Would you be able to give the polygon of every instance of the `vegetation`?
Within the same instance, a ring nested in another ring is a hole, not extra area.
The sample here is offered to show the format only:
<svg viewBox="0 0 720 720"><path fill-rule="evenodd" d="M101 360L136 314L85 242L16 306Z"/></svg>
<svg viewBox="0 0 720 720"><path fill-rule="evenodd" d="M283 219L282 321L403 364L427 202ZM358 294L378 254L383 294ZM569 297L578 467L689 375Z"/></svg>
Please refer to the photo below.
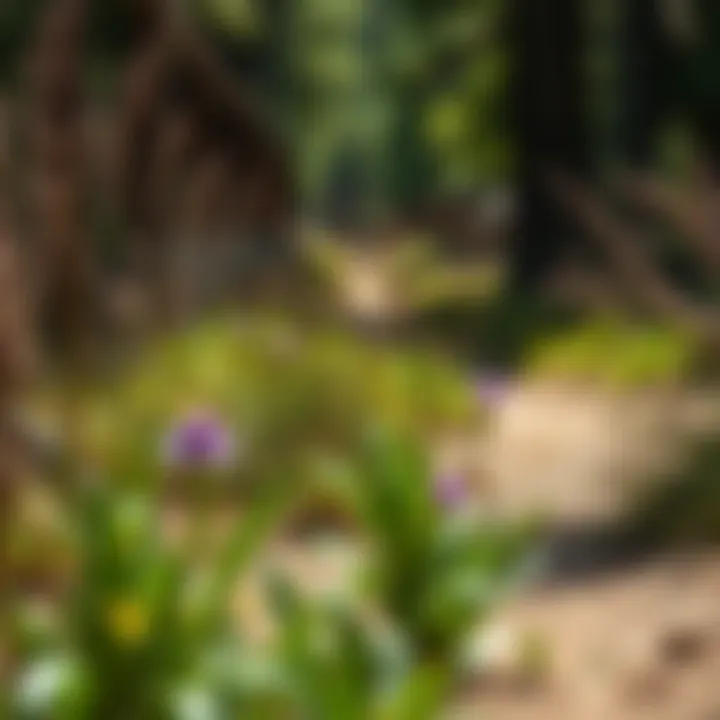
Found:
<svg viewBox="0 0 720 720"><path fill-rule="evenodd" d="M0 6L0 578L0 680L7 691L0 714L14 720L223 720L234 717L325 720L429 720L442 716L457 692L476 633L524 570L522 560L537 536L520 519L495 521L473 506L463 473L438 472L436 454L475 454L509 384L541 379L613 392L681 388L714 375L720 350L717 227L720 14L710 0L683 4L635 0L302 0L102 0L5 0ZM713 438L692 459L694 464L633 507L622 538L649 544L718 539L717 444ZM362 560L341 597L315 597L270 562L289 547L306 549L319 539L358 548ZM236 609L258 574L270 630L260 643ZM540 640L523 648L527 673L541 676L549 656Z"/></svg>
<svg viewBox="0 0 720 720"><path fill-rule="evenodd" d="M451 694L467 634L497 598L525 548L523 534L465 526L433 496L433 486L416 448L377 431L358 448L351 464L357 484L353 512L373 550L369 561L373 582L356 579L358 591L342 604L307 600L282 578L269 577L268 602L275 611L274 641L260 647L244 639L231 612L233 596L242 591L242 571L255 560L292 505L294 493L270 488L254 498L214 555L197 554L197 544L213 518L192 509L190 530L182 543L170 545L163 531L163 506L153 491L128 489L128 485L156 486L152 478L143 483L82 484L62 502L62 511L75 529L70 591L60 595L50 607L17 605L12 647L19 670L9 711L18 719L124 717L129 713L140 718L190 718L202 711L215 719L249 711L253 717L309 715L315 717L433 718ZM368 611L383 622L368 624Z"/></svg>
<svg viewBox="0 0 720 720"><path fill-rule="evenodd" d="M607 320L586 323L581 327L542 340L528 359L527 370L531 376L605 387L609 390L666 388L679 385L693 375L698 357L691 341L679 334L662 327L653 327Z"/></svg>

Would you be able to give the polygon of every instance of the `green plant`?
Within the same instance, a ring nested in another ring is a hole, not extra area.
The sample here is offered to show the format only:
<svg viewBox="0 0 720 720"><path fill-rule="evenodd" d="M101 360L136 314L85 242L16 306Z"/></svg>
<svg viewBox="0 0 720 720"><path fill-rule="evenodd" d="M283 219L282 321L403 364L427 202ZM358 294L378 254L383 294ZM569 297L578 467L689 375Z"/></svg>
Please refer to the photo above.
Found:
<svg viewBox="0 0 720 720"><path fill-rule="evenodd" d="M280 621L281 631L276 651L276 661L286 679L284 686L301 716L321 720L419 720L437 718L444 704L450 677L448 666L419 663L388 635L389 628L384 628L382 633L374 632L358 612L350 608L328 603L312 603L303 599L287 583L275 582L272 587L273 604Z"/></svg>
<svg viewBox="0 0 720 720"><path fill-rule="evenodd" d="M78 720L94 718L186 718L186 705L199 701L214 707L217 717L226 717L233 694L224 677L210 671L213 658L226 649L231 625L229 600L239 576L283 510L288 499L270 496L250 512L215 558L205 558L201 567L178 548L172 549L162 540L159 508L148 495L134 495L105 485L89 487L71 501L68 511L78 524L79 575L72 591L65 600L57 622L45 630L44 637L21 632L26 625L18 624L19 645L30 654L17 686L12 717L31 720Z"/></svg>
<svg viewBox="0 0 720 720"><path fill-rule="evenodd" d="M245 490L247 484L263 486L268 476L301 464L310 449L347 456L367 426L378 421L428 442L451 429L481 422L483 413L466 377L453 363L426 352L372 347L343 332L303 329L282 318L251 315L245 318L224 317L151 346L126 376L88 395L81 410L78 435L89 463L115 477L145 480L159 476L150 472L157 462L158 444L169 427L190 410L205 410L223 418L231 428L239 450L236 463L225 475L225 488ZM59 412L59 405L49 393L45 401L50 416Z"/></svg>
<svg viewBox="0 0 720 720"><path fill-rule="evenodd" d="M197 507L188 545L169 544L163 533L161 496L148 490L154 482L142 483L137 491L120 484L80 486L64 496L67 518L76 525L77 574L71 593L52 606L42 623L34 616L16 624L22 671L16 684L11 717L21 720L82 720L100 717L145 720L244 717L380 720L428 720L439 716L461 662L461 646L468 633L497 600L525 548L525 534L462 521L439 504L417 443L398 440L393 432L375 430L363 441L354 462L330 457L287 469L297 471L294 493L286 483L273 484L247 507L242 520L216 553L201 543L207 518ZM275 580L270 586L269 602L275 616L275 631L269 642L260 646L244 639L228 605L242 572L257 557L264 539L307 492L334 492L354 520L353 530L370 539L372 580L353 595L327 600L307 599L287 583Z"/></svg>
<svg viewBox="0 0 720 720"><path fill-rule="evenodd" d="M630 389L673 384L685 378L691 373L696 358L694 346L682 335L662 327L602 320L592 322L538 343L528 362L527 370L531 375L604 385L614 389Z"/></svg>
<svg viewBox="0 0 720 720"><path fill-rule="evenodd" d="M411 444L396 440L382 432L376 432L369 438L363 455L361 514L374 542L373 585L381 607L407 636L415 654L423 662L435 662L452 666L467 634L498 600L518 569L529 539L527 528L510 529L485 521L464 518L445 508L433 495L433 481L422 453Z"/></svg>

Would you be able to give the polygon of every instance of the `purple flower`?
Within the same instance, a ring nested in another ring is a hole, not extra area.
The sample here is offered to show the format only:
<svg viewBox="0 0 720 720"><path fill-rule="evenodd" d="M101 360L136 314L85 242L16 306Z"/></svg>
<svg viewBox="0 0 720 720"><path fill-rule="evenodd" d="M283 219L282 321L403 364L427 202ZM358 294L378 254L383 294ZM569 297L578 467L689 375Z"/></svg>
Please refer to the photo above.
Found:
<svg viewBox="0 0 720 720"><path fill-rule="evenodd" d="M496 408L503 403L509 392L510 388L510 383L507 378L496 374L480 375L475 384L475 388L476 394L481 403L492 408Z"/></svg>
<svg viewBox="0 0 720 720"><path fill-rule="evenodd" d="M465 478L458 474L447 473L439 475L435 480L434 487L434 494L436 502L444 508L451 511L459 508L468 500L468 490Z"/></svg>
<svg viewBox="0 0 720 720"><path fill-rule="evenodd" d="M211 411L203 410L196 410L187 414L172 426L163 440L161 448L162 459L165 465L174 469L223 469L229 467L235 459L236 449L234 438L230 427L219 417Z"/></svg>

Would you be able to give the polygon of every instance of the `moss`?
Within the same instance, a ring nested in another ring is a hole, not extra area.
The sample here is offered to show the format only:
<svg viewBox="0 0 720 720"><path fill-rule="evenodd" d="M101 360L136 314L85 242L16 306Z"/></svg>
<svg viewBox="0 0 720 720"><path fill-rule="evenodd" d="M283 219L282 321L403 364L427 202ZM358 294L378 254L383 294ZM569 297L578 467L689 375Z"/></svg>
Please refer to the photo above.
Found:
<svg viewBox="0 0 720 720"><path fill-rule="evenodd" d="M664 327L601 319L553 335L537 343L528 356L525 370L532 376L556 378L602 385L612 389L630 389L673 385L689 379L697 366L698 351L688 339Z"/></svg>

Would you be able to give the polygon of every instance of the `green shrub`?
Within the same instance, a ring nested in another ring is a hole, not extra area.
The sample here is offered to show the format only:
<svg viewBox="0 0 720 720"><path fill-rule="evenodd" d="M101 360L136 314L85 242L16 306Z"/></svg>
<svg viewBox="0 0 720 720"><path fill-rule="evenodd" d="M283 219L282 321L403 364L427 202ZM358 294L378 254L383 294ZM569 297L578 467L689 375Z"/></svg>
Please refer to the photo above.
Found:
<svg viewBox="0 0 720 720"><path fill-rule="evenodd" d="M206 672L214 655L224 649L231 627L229 600L239 574L256 553L259 545L276 521L287 500L269 496L232 535L218 557L208 558L202 568L177 549L170 549L162 539L160 509L147 495L132 494L106 486L85 489L67 505L67 511L78 527L79 574L68 597L62 601L56 620L39 637L23 616L24 608L19 606L16 630L21 655L26 654L23 672L17 682L12 717L22 720L71 720L132 717L144 720L191 717L176 708L191 691L211 699L220 717L228 717L230 696L223 678Z"/></svg>
<svg viewBox="0 0 720 720"><path fill-rule="evenodd" d="M361 515L370 533L374 547L372 583L382 608L407 636L418 659L453 663L468 633L498 599L519 568L519 562L528 546L529 528L508 528L475 518L464 518L445 508L434 494L433 480L423 457L412 444L401 442L379 432L371 436L363 456L361 482Z"/></svg>
<svg viewBox="0 0 720 720"><path fill-rule="evenodd" d="M158 459L158 447L165 431L191 407L207 408L222 417L232 428L242 449L233 473L235 488L264 483L268 475L280 476L285 468L302 464L309 448L324 453L347 454L358 437L373 423L383 423L427 442L447 431L481 422L483 413L464 373L445 360L407 350L386 350L371 346L340 332L304 331L280 318L252 317L243 320L223 319L162 342L148 352L123 379L86 396L77 412L80 426L76 433L84 454L93 466L108 470L112 476L129 478L150 477ZM57 414L59 404L50 398L49 409Z"/></svg>
<svg viewBox="0 0 720 720"><path fill-rule="evenodd" d="M597 321L557 335L538 343L530 355L526 369L530 375L604 386L614 389L628 389L674 385L690 376L696 360L695 350L688 339L665 328L613 321Z"/></svg>
<svg viewBox="0 0 720 720"><path fill-rule="evenodd" d="M198 510L190 545L170 546L162 534L162 502L146 489L139 492L119 483L84 485L64 495L66 515L77 528L77 575L70 594L57 601L48 623L37 623L19 605L16 637L23 669L16 682L11 717L21 720L75 720L134 717L138 720L246 717L309 717L323 719L419 720L439 717L461 663L461 647L469 632L500 597L525 548L526 533L466 522L438 504L421 453L415 444L378 429L363 441L350 465L312 464L281 492L268 491L249 505L228 540L212 555L199 544L208 518ZM334 483L356 520L356 531L370 541L371 583L360 573L355 594L329 600L307 599L281 578L268 585L268 599L276 620L275 638L262 647L243 639L233 619L230 601L243 570L258 557L264 541L297 502L304 485Z"/></svg>

